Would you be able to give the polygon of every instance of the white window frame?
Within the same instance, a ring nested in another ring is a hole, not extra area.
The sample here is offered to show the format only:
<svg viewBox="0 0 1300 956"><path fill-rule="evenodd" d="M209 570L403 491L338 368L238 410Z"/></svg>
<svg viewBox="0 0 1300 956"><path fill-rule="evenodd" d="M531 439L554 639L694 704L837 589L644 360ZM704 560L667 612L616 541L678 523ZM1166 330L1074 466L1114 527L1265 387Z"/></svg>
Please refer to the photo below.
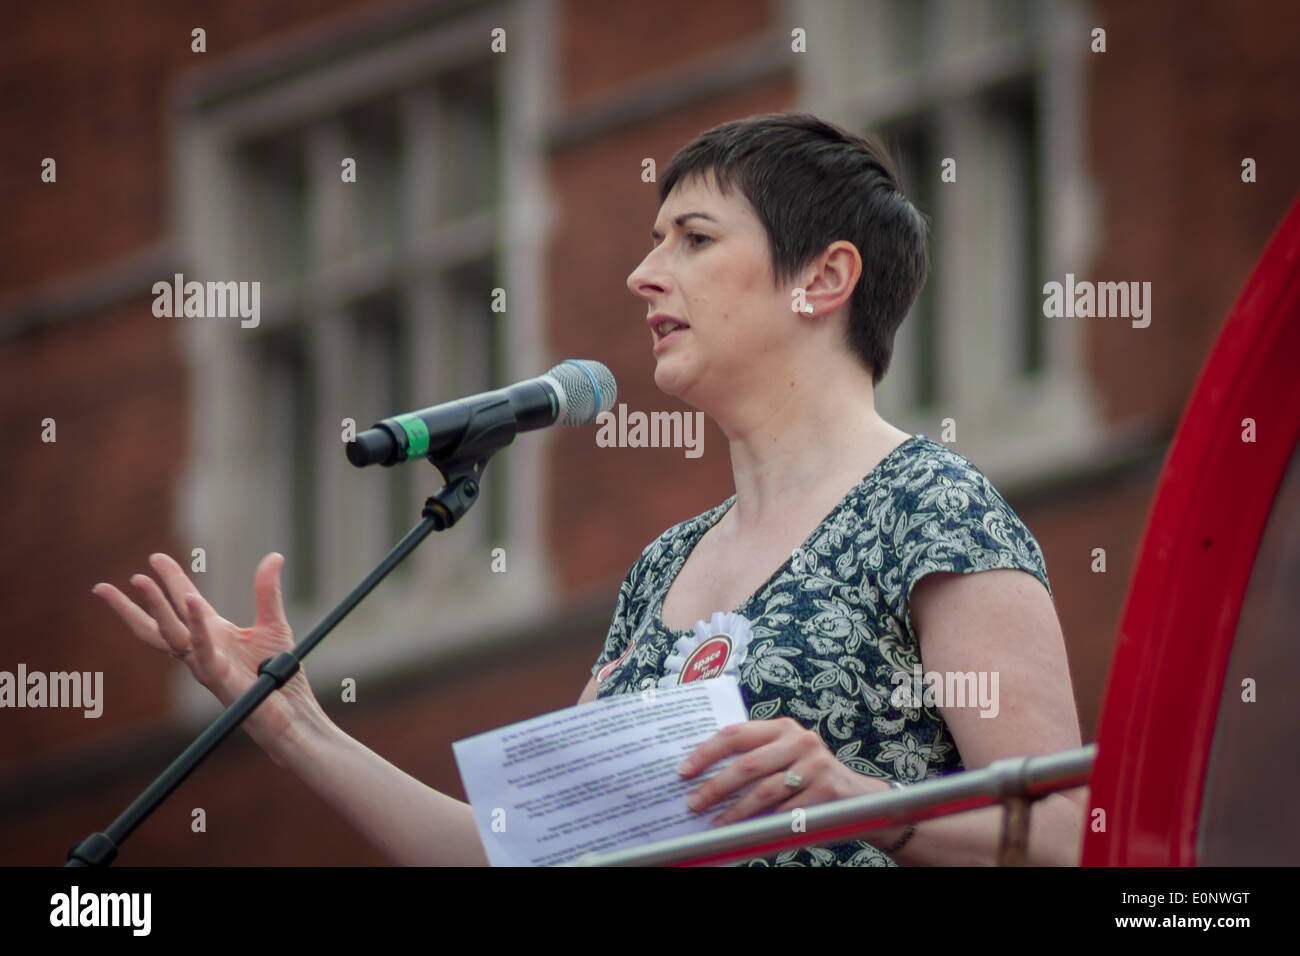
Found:
<svg viewBox="0 0 1300 956"><path fill-rule="evenodd" d="M279 79L198 107L179 106L173 133L173 229L181 262L199 278L256 279L238 272L240 225L224 200L234 187L233 150L240 143L308 121L311 168L338 177L340 114L350 106L403 89L402 121L412 134L434 129L436 101L421 84L473 57L500 56L499 218L418 231L404 265L428 264L429 277L398 286L407 308L429 321L415 323L413 386L419 407L453 398L435 371L440 326L455 319L443 283L432 267L453 260L459 247L494 242L508 298L503 384L540 374L552 363L544 339L545 248L557 207L546 189L544 143L556 76L554 57L555 0L495 0L425 27L288 71ZM509 455L506 573L491 573L489 550L472 546L489 515L484 501L446 533L431 535L407 560L407 579L392 576L342 622L307 662L316 693L333 700L343 677L361 678L452 655L554 613L554 575L546 558L547 466L551 432L545 429L505 449L488 469ZM253 400L260 387L243 336L256 332L222 320L189 320L177 324L190 380L187 456L174 519L187 547L204 547L209 570L196 581L218 612L241 625L254 621L253 573L265 550L280 550L292 562L288 540L261 547L258 523L275 520L271 501L283 501L282 461L261 462L251 453L264 412ZM300 641L398 540L368 540L365 554L350 535L365 526L366 489L379 489L392 473L385 468L354 469L346 460L339 429L326 422L312 437L319 466L316 599L285 605ZM305 323L321 389L338 388L349 360L344 316L330 293L367 280L368 266L391 266L381 256L304 305L311 321ZM402 200L415 214L432 208L437 139L415 134L410 141L416 157L403 168ZM190 720L212 712L211 696L180 673L173 686L178 716ZM420 521L419 504L442 483L434 467L421 461L398 467L415 469L419 497L411 506L407 528ZM262 283L263 325L290 289ZM327 201L314 207L322 227L309 238L327 241L334 209ZM490 54L492 30L506 28L508 54Z"/></svg>
<svg viewBox="0 0 1300 956"><path fill-rule="evenodd" d="M996 167L971 93L997 80L1032 74L1037 85L1043 280L1063 281L1066 272L1086 275L1095 249L1094 190L1085 170L1085 59L1088 55L1088 8L1079 0L1051 0L1030 4L1031 26L1024 34L971 45L978 19L989 11L985 0L935 0L932 27L938 48L915 73L873 77L871 68L891 42L881 0L790 0L791 17L808 31L808 54L797 57L799 106L853 130L875 130L897 118L924 110L938 110L940 153L958 157L958 182L985 182L985 172ZM1018 307L1020 293L1008 276L993 275L981 257L998 225L989 191L938 183L934 192L932 254L944 275L930 277L936 330L941 338L934 405L922 411L909 396L908 382L896 380L895 364L877 390L877 408L885 418L906 431L941 439L941 421L949 416L957 422L953 449L974 461L1000 487L1029 487L1056 473L1086 465L1105 447L1103 421L1086 369L1087 319L1043 320L1043 370L1036 380L1005 374L1008 360L1019 353L1019 329L995 303ZM914 347L910 319L899 330L894 361Z"/></svg>

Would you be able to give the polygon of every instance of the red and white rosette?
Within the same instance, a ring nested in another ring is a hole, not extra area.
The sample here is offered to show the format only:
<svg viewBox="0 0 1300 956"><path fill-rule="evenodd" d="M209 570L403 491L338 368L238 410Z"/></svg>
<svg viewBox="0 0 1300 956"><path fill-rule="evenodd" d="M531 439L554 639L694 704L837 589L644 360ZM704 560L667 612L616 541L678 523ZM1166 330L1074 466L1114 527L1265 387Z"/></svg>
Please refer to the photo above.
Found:
<svg viewBox="0 0 1300 956"><path fill-rule="evenodd" d="M709 622L698 621L693 634L680 638L665 662L665 674L657 684L662 688L673 687L726 674L739 678L739 668L745 659L752 636L750 622L739 613L714 612Z"/></svg>

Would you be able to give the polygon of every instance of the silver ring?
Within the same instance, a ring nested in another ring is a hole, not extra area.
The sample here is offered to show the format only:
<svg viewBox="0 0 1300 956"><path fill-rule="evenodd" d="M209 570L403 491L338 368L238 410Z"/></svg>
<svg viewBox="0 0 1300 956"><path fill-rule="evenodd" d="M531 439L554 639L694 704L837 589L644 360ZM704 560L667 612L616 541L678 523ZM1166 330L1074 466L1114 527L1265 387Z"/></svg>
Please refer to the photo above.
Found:
<svg viewBox="0 0 1300 956"><path fill-rule="evenodd" d="M179 660L185 660L193 651L192 645L182 653L178 653L174 651L169 651L170 655Z"/></svg>
<svg viewBox="0 0 1300 956"><path fill-rule="evenodd" d="M803 778L791 769L787 771L783 781L785 785L793 789L799 789L803 784Z"/></svg>

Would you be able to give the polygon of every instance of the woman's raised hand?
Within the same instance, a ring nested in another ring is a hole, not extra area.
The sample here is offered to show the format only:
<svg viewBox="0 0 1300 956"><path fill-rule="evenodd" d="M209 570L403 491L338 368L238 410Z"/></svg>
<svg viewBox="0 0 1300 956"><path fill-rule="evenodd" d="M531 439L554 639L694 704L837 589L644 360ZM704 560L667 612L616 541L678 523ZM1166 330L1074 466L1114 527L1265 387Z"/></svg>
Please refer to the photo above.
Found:
<svg viewBox="0 0 1300 956"><path fill-rule="evenodd" d="M244 629L221 617L202 596L177 562L165 554L153 554L148 561L163 583L163 588L145 573L133 576L130 581L143 595L145 608L139 606L111 584L99 583L91 590L111 607L141 641L152 648L181 659L196 680L227 706L254 684L261 662L293 647L292 632L285 615L279 578L284 556L274 552L263 557L255 574L256 622ZM314 719L325 718L301 667L290 681L263 701L241 725L274 759L277 749L291 744L293 733Z"/></svg>

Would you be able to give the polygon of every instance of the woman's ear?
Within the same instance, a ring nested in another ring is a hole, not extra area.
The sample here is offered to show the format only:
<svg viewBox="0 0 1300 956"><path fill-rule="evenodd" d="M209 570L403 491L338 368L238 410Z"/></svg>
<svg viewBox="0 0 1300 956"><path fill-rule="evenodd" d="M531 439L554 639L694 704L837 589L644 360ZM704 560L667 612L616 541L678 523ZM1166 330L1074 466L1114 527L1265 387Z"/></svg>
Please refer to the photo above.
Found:
<svg viewBox="0 0 1300 956"><path fill-rule="evenodd" d="M838 240L830 245L814 264L811 274L803 287L806 305L802 312L809 316L828 313L850 298L862 273L861 259L855 245L845 240Z"/></svg>

